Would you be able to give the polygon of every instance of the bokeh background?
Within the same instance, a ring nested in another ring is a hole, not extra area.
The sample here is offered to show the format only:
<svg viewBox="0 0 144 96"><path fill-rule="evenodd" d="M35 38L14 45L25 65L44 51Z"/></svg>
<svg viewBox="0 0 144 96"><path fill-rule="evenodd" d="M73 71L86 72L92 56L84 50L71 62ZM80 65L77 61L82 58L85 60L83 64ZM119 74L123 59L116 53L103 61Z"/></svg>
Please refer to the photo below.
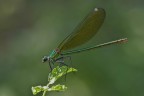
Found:
<svg viewBox="0 0 144 96"><path fill-rule="evenodd" d="M31 90L31 86L43 85L47 85L47 78L49 70L49 67L47 63L43 64L40 59L45 55L48 55L67 35L71 33L74 29L93 8L98 7L103 7L106 11L106 17L105 21L103 25L95 37L90 41L81 47L91 46L95 44L103 43L109 41L127 37L129 41L127 43L119 45L114 45L103 48L77 54L71 55L72 57L73 66L78 69L78 72L73 74L68 74L66 83L64 79L59 81L59 82L67 85L68 90L64 92L53 92L46 94L49 96L144 96L144 39L144 1L142 0L76 0L1 0L0 3L0 96L33 96ZM41 94L36 95L41 96Z"/></svg>

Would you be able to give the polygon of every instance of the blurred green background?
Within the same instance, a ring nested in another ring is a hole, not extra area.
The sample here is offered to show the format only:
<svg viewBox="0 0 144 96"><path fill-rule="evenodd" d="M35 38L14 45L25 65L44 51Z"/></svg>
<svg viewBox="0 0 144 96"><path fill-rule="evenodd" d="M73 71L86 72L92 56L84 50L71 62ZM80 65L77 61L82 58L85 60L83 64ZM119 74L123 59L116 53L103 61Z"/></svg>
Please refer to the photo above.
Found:
<svg viewBox="0 0 144 96"><path fill-rule="evenodd" d="M89 42L82 47L94 45L121 38L126 37L128 38L129 42L124 44L118 45L114 45L107 47L95 50L72 55L73 66L78 69L78 72L74 74L68 74L67 81L61 80L62 83L67 85L68 90L64 92L60 92L49 93L48 96L144 96L144 58L143 60L144 52L144 31L143 33L144 27L144 5L143 7L144 1L142 0L76 0L1 0L0 3L0 96L33 96L31 90L32 86L42 85L46 85L49 68L48 64L46 62L45 64L41 63L41 59L44 55L48 55L67 35L73 31L73 30L93 8L98 7L103 7L106 11L106 17L105 21L103 25L96 36ZM36 96L42 96L40 94Z"/></svg>

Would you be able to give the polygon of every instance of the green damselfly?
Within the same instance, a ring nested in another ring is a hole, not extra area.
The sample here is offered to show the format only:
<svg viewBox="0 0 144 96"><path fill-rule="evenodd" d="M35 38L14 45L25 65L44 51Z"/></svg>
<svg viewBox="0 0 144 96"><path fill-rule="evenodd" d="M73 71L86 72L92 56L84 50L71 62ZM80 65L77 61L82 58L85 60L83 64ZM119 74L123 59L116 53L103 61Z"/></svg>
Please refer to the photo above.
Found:
<svg viewBox="0 0 144 96"><path fill-rule="evenodd" d="M86 48L84 48L77 50L71 50L70 49L74 48L83 44L88 41L96 34L103 23L105 18L105 16L106 14L104 9L102 8L93 8L95 9L91 11L93 12L90 12L86 18L78 25L80 26L77 26L76 30L75 30L70 34L61 42L57 48L53 50L49 56L44 56L42 60L42 62L44 62L48 61L51 69L52 69L51 64L53 64L57 62L62 64L65 65L66 65L63 59L66 57L69 57L70 59L70 56L67 56L74 53L77 53L86 51L102 47L109 45L115 44L122 43L127 41L127 38L120 39L116 40L101 44ZM66 51L69 50L71 51Z"/></svg>

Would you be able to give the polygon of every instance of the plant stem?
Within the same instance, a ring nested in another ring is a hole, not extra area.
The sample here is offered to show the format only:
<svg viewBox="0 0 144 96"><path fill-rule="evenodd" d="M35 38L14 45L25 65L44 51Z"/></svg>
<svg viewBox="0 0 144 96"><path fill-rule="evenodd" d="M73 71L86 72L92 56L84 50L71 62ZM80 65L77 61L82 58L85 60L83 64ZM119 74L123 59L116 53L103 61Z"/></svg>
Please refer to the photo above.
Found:
<svg viewBox="0 0 144 96"><path fill-rule="evenodd" d="M46 92L48 91L44 91L42 96L46 96ZM50 84L48 82L47 86L48 88Z"/></svg>
<svg viewBox="0 0 144 96"><path fill-rule="evenodd" d="M44 91L42 96L46 96L46 91Z"/></svg>

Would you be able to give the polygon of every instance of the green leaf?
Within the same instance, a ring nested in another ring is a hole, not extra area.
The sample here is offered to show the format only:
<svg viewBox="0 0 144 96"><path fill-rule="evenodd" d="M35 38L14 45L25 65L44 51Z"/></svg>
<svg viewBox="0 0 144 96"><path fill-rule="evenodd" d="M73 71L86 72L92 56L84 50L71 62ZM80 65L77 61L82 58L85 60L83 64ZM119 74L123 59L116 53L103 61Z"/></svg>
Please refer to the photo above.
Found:
<svg viewBox="0 0 144 96"><path fill-rule="evenodd" d="M68 88L64 85L57 84L59 85L52 86L52 87L47 90L49 91L64 91Z"/></svg>
<svg viewBox="0 0 144 96"><path fill-rule="evenodd" d="M32 91L33 95L35 95L40 92L42 91L42 86L35 86L37 87L32 87Z"/></svg>
<svg viewBox="0 0 144 96"><path fill-rule="evenodd" d="M68 73L78 71L74 68L70 68L66 66L62 66L62 67L57 66L57 67L53 69L51 73L50 72L48 78L49 84L52 84L58 79L64 75Z"/></svg>
<svg viewBox="0 0 144 96"><path fill-rule="evenodd" d="M45 96L47 91L63 91L67 89L68 88L64 85L60 85L60 84L52 86L53 87L49 87L50 85L55 83L55 81L64 75L70 73L70 72L74 72L78 71L74 68L70 68L66 66L62 66L62 67L57 66L57 67L53 69L51 73L49 73L48 80L48 84L45 86L40 86L32 87L32 91L33 95L35 95L39 93L39 92L43 92L43 96Z"/></svg>
<svg viewBox="0 0 144 96"><path fill-rule="evenodd" d="M52 89L47 86L35 86L37 87L32 87L32 91L33 95L35 95L42 91L49 91L49 89Z"/></svg>
<svg viewBox="0 0 144 96"><path fill-rule="evenodd" d="M40 86L32 87L32 91L33 95L35 95L42 91L63 91L67 89L68 88L64 85L62 85L58 84L58 85L53 86L50 88L46 86Z"/></svg>

